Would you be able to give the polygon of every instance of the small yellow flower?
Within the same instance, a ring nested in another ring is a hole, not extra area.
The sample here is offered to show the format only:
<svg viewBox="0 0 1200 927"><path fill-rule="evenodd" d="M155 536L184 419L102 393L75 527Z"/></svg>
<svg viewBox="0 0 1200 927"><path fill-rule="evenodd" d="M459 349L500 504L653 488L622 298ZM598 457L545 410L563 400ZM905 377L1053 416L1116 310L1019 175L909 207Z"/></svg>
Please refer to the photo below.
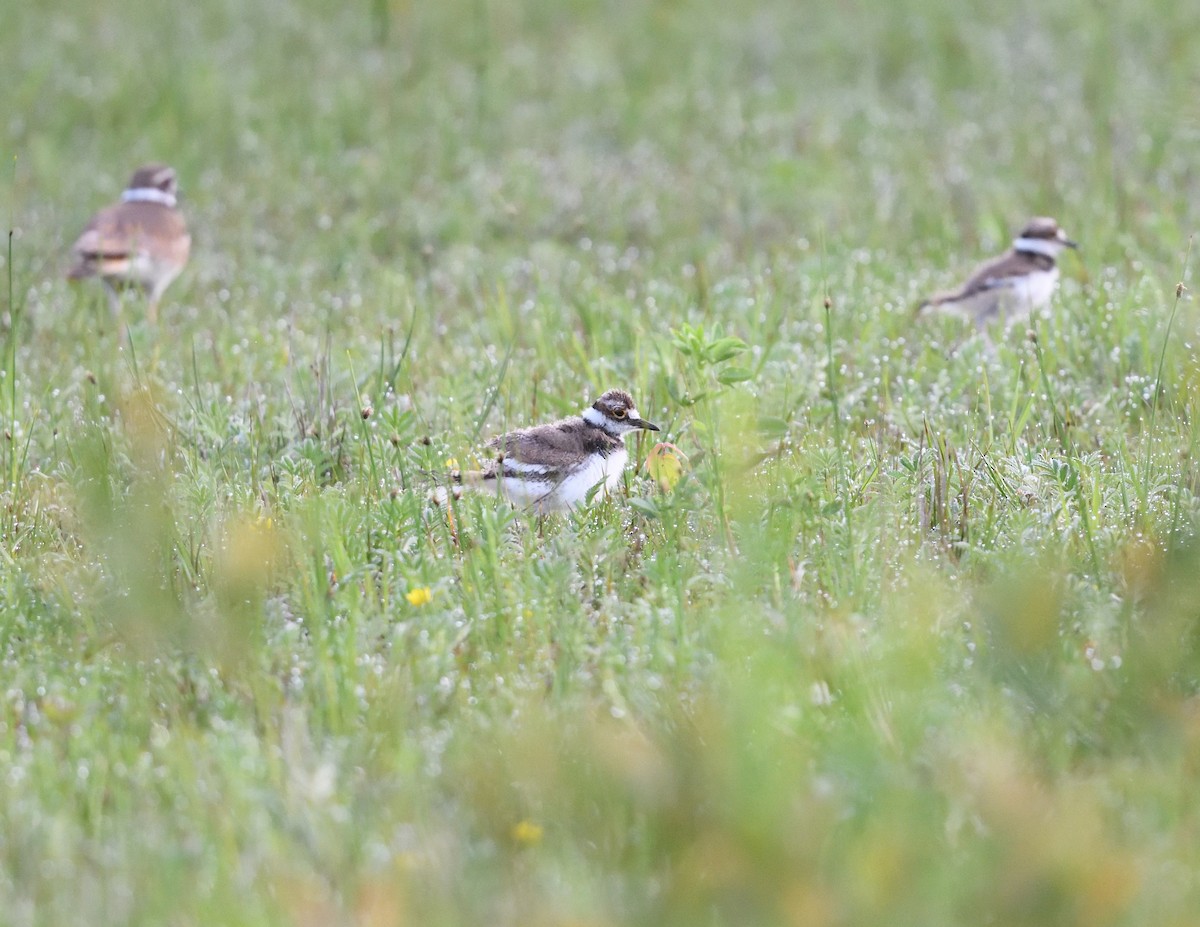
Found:
<svg viewBox="0 0 1200 927"><path fill-rule="evenodd" d="M457 469L459 465L457 459L452 457L446 459L445 465L450 468Z"/></svg>
<svg viewBox="0 0 1200 927"><path fill-rule="evenodd" d="M542 826L527 819L523 819L514 825L511 830L511 836L514 842L522 846L536 846L541 842L544 832Z"/></svg>
<svg viewBox="0 0 1200 927"><path fill-rule="evenodd" d="M432 592L429 586L413 588L405 596L408 602L412 605L418 607L428 604L432 598Z"/></svg>

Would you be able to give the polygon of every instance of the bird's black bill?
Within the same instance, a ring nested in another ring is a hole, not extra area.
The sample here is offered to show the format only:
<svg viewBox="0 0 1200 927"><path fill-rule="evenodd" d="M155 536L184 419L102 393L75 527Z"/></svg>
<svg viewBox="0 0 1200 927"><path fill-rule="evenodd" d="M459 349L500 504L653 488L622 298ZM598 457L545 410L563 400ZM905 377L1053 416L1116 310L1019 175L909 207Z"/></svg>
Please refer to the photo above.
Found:
<svg viewBox="0 0 1200 927"><path fill-rule="evenodd" d="M630 419L630 424L642 429L657 432L661 430L658 426L648 421L641 419Z"/></svg>
<svg viewBox="0 0 1200 927"><path fill-rule="evenodd" d="M1072 240L1068 239L1064 239L1063 244L1072 249L1079 250L1079 244Z"/></svg>

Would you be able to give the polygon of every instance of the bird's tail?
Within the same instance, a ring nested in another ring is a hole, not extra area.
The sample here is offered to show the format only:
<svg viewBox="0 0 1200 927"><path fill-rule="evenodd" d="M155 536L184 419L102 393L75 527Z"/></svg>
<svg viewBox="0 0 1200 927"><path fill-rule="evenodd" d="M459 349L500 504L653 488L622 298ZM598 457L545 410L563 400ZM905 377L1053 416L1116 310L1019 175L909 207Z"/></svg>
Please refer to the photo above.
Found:
<svg viewBox="0 0 1200 927"><path fill-rule="evenodd" d="M89 278L95 276L95 268L87 259L81 257L69 268L66 274L66 279L71 280L79 280Z"/></svg>
<svg viewBox="0 0 1200 927"><path fill-rule="evenodd" d="M947 302L954 302L962 297L960 291L944 291L932 295L918 303L913 311L913 316L918 316L931 309L938 307Z"/></svg>
<svg viewBox="0 0 1200 927"><path fill-rule="evenodd" d="M465 491L475 489L483 486L487 478L484 472L479 470L466 470L455 468L449 471L448 478L448 485L437 485L433 491L434 501L441 506L447 505L451 499L459 500ZM436 478L436 475L423 471L426 475Z"/></svg>
<svg viewBox="0 0 1200 927"><path fill-rule="evenodd" d="M491 477L482 470L464 470L455 468L451 471L450 476L452 482L457 485L464 488L475 488L483 485Z"/></svg>

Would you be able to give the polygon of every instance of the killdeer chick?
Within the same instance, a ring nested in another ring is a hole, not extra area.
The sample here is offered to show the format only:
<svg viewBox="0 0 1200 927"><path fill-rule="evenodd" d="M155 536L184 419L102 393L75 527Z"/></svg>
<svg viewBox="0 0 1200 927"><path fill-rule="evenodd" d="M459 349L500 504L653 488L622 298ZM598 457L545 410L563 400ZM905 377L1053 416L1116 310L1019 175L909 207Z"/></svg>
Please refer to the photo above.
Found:
<svg viewBox="0 0 1200 927"><path fill-rule="evenodd" d="M171 167L156 164L139 168L133 175L119 202L95 213L74 245L75 264L68 273L70 280L99 276L104 283L114 312L119 310L119 293L126 288L140 289L148 298L147 315L152 324L157 321L158 303L164 291L183 269L189 257L191 239L182 216L176 208L177 182L176 173Z"/></svg>
<svg viewBox="0 0 1200 927"><path fill-rule="evenodd" d="M495 452L495 458L479 471L453 471L451 478L465 486L494 487L516 506L530 508L540 513L569 510L586 502L592 489L603 483L601 491L607 493L617 489L628 458L623 436L637 430L659 431L659 427L641 418L631 396L625 391L614 389L606 392L579 415L548 424L512 432L493 439L485 446Z"/></svg>
<svg viewBox="0 0 1200 927"><path fill-rule="evenodd" d="M1067 248L1076 249L1078 244L1069 239L1053 218L1039 217L1031 220L1004 254L980 265L962 286L955 290L937 294L921 304L919 311L930 307L955 313L972 319L981 331L995 318L1002 317L1011 323L1046 305L1055 291L1059 276L1057 258Z"/></svg>

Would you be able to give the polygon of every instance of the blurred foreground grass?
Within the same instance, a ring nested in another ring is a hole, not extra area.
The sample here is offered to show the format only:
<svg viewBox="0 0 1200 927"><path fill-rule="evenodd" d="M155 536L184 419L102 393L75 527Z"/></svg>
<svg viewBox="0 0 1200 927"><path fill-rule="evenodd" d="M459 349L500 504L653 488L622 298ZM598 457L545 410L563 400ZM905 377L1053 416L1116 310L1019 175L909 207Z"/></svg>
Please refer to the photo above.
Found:
<svg viewBox="0 0 1200 927"><path fill-rule="evenodd" d="M1196 318L1186 254L1198 217L1200 9L1188 2L849 3L413 2L0 3L0 135L8 162L0 212L14 231L4 273L0 550L0 923L51 924L1194 924L1200 908L1200 674ZM426 479L497 431L571 412L613 385L627 386L688 460L682 480L667 491L637 470L623 499L543 524L476 496L446 513L429 504ZM141 162L160 157L179 169L195 240L193 264L164 300L162 329L116 324L97 293L60 280L73 234ZM948 320L912 321L915 300L960 275L1032 213L1054 214L1083 245L1051 313L988 348Z"/></svg>

